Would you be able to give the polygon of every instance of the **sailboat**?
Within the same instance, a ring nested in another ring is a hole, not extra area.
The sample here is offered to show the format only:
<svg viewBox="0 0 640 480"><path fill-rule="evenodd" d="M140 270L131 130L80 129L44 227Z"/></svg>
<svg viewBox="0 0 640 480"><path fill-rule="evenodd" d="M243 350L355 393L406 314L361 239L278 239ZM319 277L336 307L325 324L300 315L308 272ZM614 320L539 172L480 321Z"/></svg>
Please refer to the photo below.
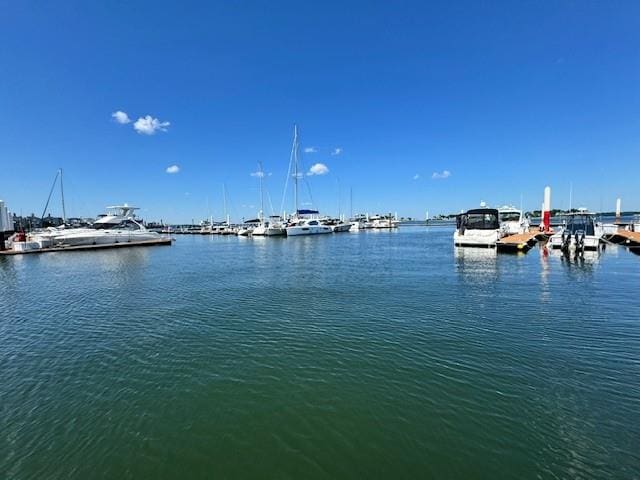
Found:
<svg viewBox="0 0 640 480"><path fill-rule="evenodd" d="M264 174L261 162L258 162L259 169L258 173L260 188L260 200L259 225L254 228L251 235L258 236L277 236L286 235L286 230L280 221L280 217L274 216L269 217L269 219L265 219L264 214L264 203L263 182Z"/></svg>
<svg viewBox="0 0 640 480"><path fill-rule="evenodd" d="M295 214L291 221L286 228L287 236L295 236L333 233L331 226L324 225L320 222L318 210L308 209L299 210L298 195L299 171L299 163L298 154L299 150L298 133L297 124L294 128L294 138L292 150L293 162L294 170L293 174L294 182L294 196Z"/></svg>

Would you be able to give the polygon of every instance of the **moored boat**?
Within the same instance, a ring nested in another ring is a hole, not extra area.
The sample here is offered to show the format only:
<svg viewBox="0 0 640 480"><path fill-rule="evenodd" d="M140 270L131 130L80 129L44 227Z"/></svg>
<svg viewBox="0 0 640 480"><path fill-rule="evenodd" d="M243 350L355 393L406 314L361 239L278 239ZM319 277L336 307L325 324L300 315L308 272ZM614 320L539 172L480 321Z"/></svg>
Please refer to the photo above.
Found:
<svg viewBox="0 0 640 480"><path fill-rule="evenodd" d="M560 249L567 252L582 252L586 250L596 250L600 248L604 233L604 228L596 222L596 215L583 209L575 213L571 213L565 214L565 219L562 227L553 235L549 239L548 246L554 249Z"/></svg>
<svg viewBox="0 0 640 480"><path fill-rule="evenodd" d="M499 213L497 209L487 208L471 209L464 213L457 215L456 220L456 229L453 237L455 246L484 247L495 247L496 243L500 237L500 230Z"/></svg>

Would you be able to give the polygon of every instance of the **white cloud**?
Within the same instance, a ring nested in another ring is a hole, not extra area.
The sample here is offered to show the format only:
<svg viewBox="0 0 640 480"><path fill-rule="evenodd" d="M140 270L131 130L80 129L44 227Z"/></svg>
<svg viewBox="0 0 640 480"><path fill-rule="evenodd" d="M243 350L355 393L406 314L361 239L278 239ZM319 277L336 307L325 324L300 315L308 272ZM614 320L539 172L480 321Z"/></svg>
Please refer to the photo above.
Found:
<svg viewBox="0 0 640 480"><path fill-rule="evenodd" d="M306 175L324 175L328 173L329 169L325 164L321 163L316 163L310 167L309 171Z"/></svg>
<svg viewBox="0 0 640 480"><path fill-rule="evenodd" d="M413 177L413 180L418 180L420 177L420 175L416 173Z"/></svg>
<svg viewBox="0 0 640 480"><path fill-rule="evenodd" d="M175 174L179 172L180 171L180 167L177 165L172 165L166 168L166 173L171 174Z"/></svg>
<svg viewBox="0 0 640 480"><path fill-rule="evenodd" d="M341 147L338 147L334 148L331 154L331 155L336 156L341 154L343 150Z"/></svg>
<svg viewBox="0 0 640 480"><path fill-rule="evenodd" d="M316 153L318 151L317 147L308 147L304 148L304 153Z"/></svg>
<svg viewBox="0 0 640 480"><path fill-rule="evenodd" d="M451 172L447 170L443 170L442 172L434 172L432 175L432 179L445 179L450 177L451 176Z"/></svg>
<svg viewBox="0 0 640 480"><path fill-rule="evenodd" d="M150 115L146 115L145 117L141 117L134 123L133 127L138 133L148 135L152 135L156 133L156 131L167 131L167 129L170 125L169 121L162 122L156 118L151 117Z"/></svg>
<svg viewBox="0 0 640 480"><path fill-rule="evenodd" d="M265 173L261 171L258 171L250 173L250 176L255 177L264 177L265 175Z"/></svg>
<svg viewBox="0 0 640 480"><path fill-rule="evenodd" d="M122 124L127 124L131 122L131 120L126 112L124 112L119 110L117 111L112 113L112 117L117 123Z"/></svg>

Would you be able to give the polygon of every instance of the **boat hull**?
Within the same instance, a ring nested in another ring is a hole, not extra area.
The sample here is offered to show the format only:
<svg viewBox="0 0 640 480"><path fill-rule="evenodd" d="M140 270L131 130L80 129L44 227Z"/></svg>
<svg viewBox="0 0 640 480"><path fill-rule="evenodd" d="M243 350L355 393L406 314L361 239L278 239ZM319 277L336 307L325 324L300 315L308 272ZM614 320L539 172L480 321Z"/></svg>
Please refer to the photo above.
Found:
<svg viewBox="0 0 640 480"><path fill-rule="evenodd" d="M495 247L499 237L499 232L496 230L471 230L467 229L464 233L454 232L454 245L462 247L481 247L488 248Z"/></svg>
<svg viewBox="0 0 640 480"><path fill-rule="evenodd" d="M286 232L287 236L300 236L307 235L326 234L333 233L333 231L330 227L322 225L316 225L312 226L295 226L286 228Z"/></svg>
<svg viewBox="0 0 640 480"><path fill-rule="evenodd" d="M283 236L287 234L286 229L281 227L264 227L258 226L253 231L253 236Z"/></svg>

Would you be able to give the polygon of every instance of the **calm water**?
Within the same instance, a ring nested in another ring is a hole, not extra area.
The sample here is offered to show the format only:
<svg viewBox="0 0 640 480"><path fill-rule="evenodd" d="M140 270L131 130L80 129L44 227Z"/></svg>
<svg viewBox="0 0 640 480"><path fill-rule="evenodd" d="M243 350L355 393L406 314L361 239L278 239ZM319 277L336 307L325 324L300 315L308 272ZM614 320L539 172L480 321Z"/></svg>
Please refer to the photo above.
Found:
<svg viewBox="0 0 640 480"><path fill-rule="evenodd" d="M640 466L640 258L618 247L576 263L535 249L525 256L500 255L484 250L453 250L450 229L404 228L398 231L283 239L253 239L229 237L179 237L175 246L0 258L0 479L318 478L639 478Z"/></svg>

